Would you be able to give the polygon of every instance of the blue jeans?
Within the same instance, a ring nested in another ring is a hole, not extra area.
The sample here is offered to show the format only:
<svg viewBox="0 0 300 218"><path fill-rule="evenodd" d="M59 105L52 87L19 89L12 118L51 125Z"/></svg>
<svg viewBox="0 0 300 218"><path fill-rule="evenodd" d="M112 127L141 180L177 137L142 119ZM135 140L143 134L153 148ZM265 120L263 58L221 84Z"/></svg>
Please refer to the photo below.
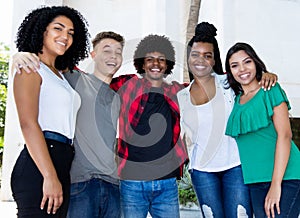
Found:
<svg viewBox="0 0 300 218"><path fill-rule="evenodd" d="M176 178L169 179L149 181L144 181L120 180L121 205L122 211L124 218L143 218L147 217L147 213L149 212L153 218L179 218L179 208L178 189L177 185Z"/></svg>
<svg viewBox="0 0 300 218"><path fill-rule="evenodd" d="M231 218L252 217L252 210L249 191L248 187L244 183L242 173L241 166L238 166L224 171L218 172L205 172L194 170L190 170L193 186L195 191L200 205L203 217L225 218L223 217Z"/></svg>
<svg viewBox="0 0 300 218"><path fill-rule="evenodd" d="M71 184L71 194L69 207L68 214L67 218L100 218L102 217L119 218L121 213L120 210L120 196L119 189L118 185L113 184L100 179L93 178L93 179L83 182L75 183Z"/></svg>
<svg viewBox="0 0 300 218"><path fill-rule="evenodd" d="M299 214L300 208L300 180L284 180L281 185L282 191L281 189L280 206L280 215L277 214L276 207L275 210L275 218L297 218ZM256 218L263 218L267 217L264 208L265 198L269 190L271 182L263 182L259 183L250 184L249 186L254 212Z"/></svg>

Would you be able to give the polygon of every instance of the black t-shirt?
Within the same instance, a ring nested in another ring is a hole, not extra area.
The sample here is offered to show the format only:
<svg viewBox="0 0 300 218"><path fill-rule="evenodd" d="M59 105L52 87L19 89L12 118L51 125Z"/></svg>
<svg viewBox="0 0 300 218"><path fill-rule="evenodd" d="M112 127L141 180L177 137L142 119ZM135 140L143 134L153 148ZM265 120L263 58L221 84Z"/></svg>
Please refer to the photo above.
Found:
<svg viewBox="0 0 300 218"><path fill-rule="evenodd" d="M168 104L164 98L163 94L160 93L161 89L152 88L147 102L142 115L138 124L136 127L132 127L135 133L143 137L143 141L139 142L133 140L134 144L129 146L129 156L128 160L143 162L154 160L161 157L167 153L172 149L172 118L170 109ZM148 134L152 131L153 131L160 129L160 131L165 131L162 137L157 136L157 134ZM166 123L166 130L162 129L163 123L165 119ZM151 118L151 123L152 129L151 131L150 124L150 116ZM157 115L162 115L160 116L154 116Z"/></svg>
<svg viewBox="0 0 300 218"><path fill-rule="evenodd" d="M128 157L127 161L136 162L147 162L147 164L151 164L151 160L152 161L162 158L171 151L174 146L172 141L173 133L173 120L170 108L167 101L166 101L161 88L154 88L152 87L149 93L148 101L147 102L142 115L137 126L132 128L138 137L133 137L130 142L128 146ZM176 177L178 169L174 170L176 171L166 173L162 176L154 179L157 179ZM124 174L128 170L125 165ZM159 166L153 169L160 170ZM172 161L171 159L166 161ZM141 172L144 169L140 169Z"/></svg>

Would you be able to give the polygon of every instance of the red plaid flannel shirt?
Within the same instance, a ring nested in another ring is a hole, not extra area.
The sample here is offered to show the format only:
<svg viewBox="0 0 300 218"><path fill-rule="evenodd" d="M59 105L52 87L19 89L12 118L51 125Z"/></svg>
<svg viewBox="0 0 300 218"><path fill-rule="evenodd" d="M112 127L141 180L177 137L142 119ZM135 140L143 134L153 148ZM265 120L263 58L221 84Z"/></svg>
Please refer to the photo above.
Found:
<svg viewBox="0 0 300 218"><path fill-rule="evenodd" d="M147 79L143 78L142 79L133 74L129 75L124 75L113 79L111 83L110 87L114 90L120 95L121 103L119 122L119 132L118 147L119 163L119 167L118 171L120 175L128 157L128 146L125 140L133 135L132 129L130 125L137 126L146 105L149 96L148 94L152 85ZM172 113L172 116L175 121L173 127L173 139L172 139L177 156L180 163L178 165L181 169L181 177L182 173L183 164L187 161L188 157L187 153L186 148L180 136L180 120L179 107L177 98L177 94L180 90L184 88L185 86L176 82L172 82L172 84L168 84L164 82L162 86L165 98L169 105Z"/></svg>

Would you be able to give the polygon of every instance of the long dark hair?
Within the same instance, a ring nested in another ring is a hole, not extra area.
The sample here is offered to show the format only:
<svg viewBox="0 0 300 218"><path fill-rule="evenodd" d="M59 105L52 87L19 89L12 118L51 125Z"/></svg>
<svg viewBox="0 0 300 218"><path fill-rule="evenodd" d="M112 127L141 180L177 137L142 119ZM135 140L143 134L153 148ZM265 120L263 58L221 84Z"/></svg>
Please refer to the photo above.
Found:
<svg viewBox="0 0 300 218"><path fill-rule="evenodd" d="M264 63L259 57L254 50L250 45L246 43L238 42L229 49L226 56L225 66L226 70L229 87L227 88L231 87L234 91L237 96L239 93L243 93L243 90L241 84L236 81L233 76L230 68L229 59L230 59L232 55L241 50L246 52L254 62L256 67L256 78L259 82L260 81L262 77L262 73L267 71L266 67Z"/></svg>
<svg viewBox="0 0 300 218"><path fill-rule="evenodd" d="M215 64L213 67L214 72L220 75L224 74L224 73L220 56L220 53L217 41L215 37L217 34L217 30L214 25L207 22L201 22L196 26L195 30L195 34L192 38L188 43L187 50L187 63L189 58L193 44L193 43L198 42L204 42L213 44L214 54ZM188 65L188 67L190 81L192 81L194 77L189 67Z"/></svg>
<svg viewBox="0 0 300 218"><path fill-rule="evenodd" d="M78 62L88 57L89 51L89 34L87 28L87 22L81 14L76 10L72 8L65 6L53 6L51 7L43 6L30 12L25 18L19 27L17 35L16 44L18 51L30 52L35 54L42 53L44 33L47 27L56 17L61 16L65 16L71 20L73 24L74 28L73 42L69 49L62 56L58 56L55 61L55 67L59 70L65 70L67 69L72 70Z"/></svg>

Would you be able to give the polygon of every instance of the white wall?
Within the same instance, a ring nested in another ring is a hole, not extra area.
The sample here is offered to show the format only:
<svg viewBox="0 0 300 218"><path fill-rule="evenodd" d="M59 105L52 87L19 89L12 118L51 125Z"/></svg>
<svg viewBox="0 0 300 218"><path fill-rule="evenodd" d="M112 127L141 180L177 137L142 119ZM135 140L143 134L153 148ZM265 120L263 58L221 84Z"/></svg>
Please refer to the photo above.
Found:
<svg viewBox="0 0 300 218"><path fill-rule="evenodd" d="M133 53L138 42L145 36L149 34L155 34L166 35L173 41L176 48L176 59L178 64L174 71L174 78L181 81L183 77L181 70L183 59L186 22L187 22L188 5L185 1L179 0L95 0L87 0L89 6L86 6L86 1L65 0L63 3L78 9L87 18L91 35L93 38L98 32L105 31L114 31L124 36L126 41L125 45L123 66L116 75L135 72L132 61ZM82 63L80 67L89 72L93 69L92 60L90 59Z"/></svg>
<svg viewBox="0 0 300 218"><path fill-rule="evenodd" d="M299 26L300 20L300 0L228 0L224 1L216 0L202 0L202 6L200 14L199 21L207 21L212 23L218 28L218 39L221 52L221 58L225 59L227 50L236 42L241 41L251 44L261 58L265 63L269 72L275 72L279 77L279 82L285 90L291 103L292 109L289 113L294 117L300 117L300 79L299 72L300 30Z"/></svg>

